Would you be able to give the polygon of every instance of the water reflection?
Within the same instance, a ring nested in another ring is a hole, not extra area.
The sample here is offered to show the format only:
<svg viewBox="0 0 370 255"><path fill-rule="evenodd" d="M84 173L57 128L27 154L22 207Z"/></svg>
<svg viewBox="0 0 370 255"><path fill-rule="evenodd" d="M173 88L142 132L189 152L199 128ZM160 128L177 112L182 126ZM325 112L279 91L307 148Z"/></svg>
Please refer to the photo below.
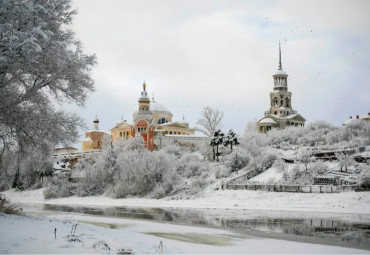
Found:
<svg viewBox="0 0 370 255"><path fill-rule="evenodd" d="M336 217L320 217L308 215L302 215L301 219L299 213L294 213L294 218L292 213L276 213L256 211L218 210L197 209L151 208L117 207L100 208L92 207L79 207L59 205L51 205L45 204L43 210L48 211L57 211L95 215L124 218L159 221L170 222L189 225L199 225L213 227L220 227L239 231L249 231L251 230L297 236L304 236L317 238L339 242L343 242L354 245L358 244L361 248L370 249L370 224L368 220L364 222L358 222L351 220L339 219Z"/></svg>

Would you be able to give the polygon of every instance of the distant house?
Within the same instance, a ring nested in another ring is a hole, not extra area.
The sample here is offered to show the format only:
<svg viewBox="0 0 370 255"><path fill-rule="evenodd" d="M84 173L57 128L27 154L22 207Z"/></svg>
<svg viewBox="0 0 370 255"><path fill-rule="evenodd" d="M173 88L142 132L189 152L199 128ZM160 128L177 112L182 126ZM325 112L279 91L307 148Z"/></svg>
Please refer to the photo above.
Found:
<svg viewBox="0 0 370 255"><path fill-rule="evenodd" d="M346 125L357 120L365 121L370 122L370 113L366 114L368 115L356 115L356 117L352 118L352 116L350 116L350 118L346 120L344 124L342 125Z"/></svg>

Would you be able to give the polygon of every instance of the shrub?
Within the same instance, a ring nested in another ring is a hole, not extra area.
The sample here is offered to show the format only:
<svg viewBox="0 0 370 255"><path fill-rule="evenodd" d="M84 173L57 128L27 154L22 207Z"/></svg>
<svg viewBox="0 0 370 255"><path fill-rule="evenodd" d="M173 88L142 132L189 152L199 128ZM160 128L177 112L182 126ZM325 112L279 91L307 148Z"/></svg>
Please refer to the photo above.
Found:
<svg viewBox="0 0 370 255"><path fill-rule="evenodd" d="M23 210L15 205L11 204L9 200L7 199L6 199L5 195L0 193L0 212L2 212L8 214L12 214L21 215Z"/></svg>
<svg viewBox="0 0 370 255"><path fill-rule="evenodd" d="M44 198L47 199L59 198L63 197L67 197L75 194L75 190L76 188L74 184L68 182L68 180L64 178L61 178L57 179L53 179L50 185L44 192Z"/></svg>
<svg viewBox="0 0 370 255"><path fill-rule="evenodd" d="M370 167L368 166L367 168L363 170L357 180L358 186L361 188L370 189Z"/></svg>
<svg viewBox="0 0 370 255"><path fill-rule="evenodd" d="M231 172L230 173L230 168L228 168L221 164L220 164L218 165L217 165L213 167L214 171L214 175L216 179L225 178L229 176Z"/></svg>
<svg viewBox="0 0 370 255"><path fill-rule="evenodd" d="M231 172L234 172L239 170L245 167L249 164L250 160L250 158L249 154L245 151L241 151L240 149L236 149L231 153L226 156L225 157L225 165L229 168Z"/></svg>

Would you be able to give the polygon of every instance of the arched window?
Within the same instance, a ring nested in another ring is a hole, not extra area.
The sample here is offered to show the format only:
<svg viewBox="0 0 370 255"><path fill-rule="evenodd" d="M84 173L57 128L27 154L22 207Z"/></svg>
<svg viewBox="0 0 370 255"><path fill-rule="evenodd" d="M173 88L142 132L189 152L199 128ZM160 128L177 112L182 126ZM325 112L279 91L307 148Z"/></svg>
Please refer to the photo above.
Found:
<svg viewBox="0 0 370 255"><path fill-rule="evenodd" d="M163 124L168 122L169 121L165 118L161 118L158 120L158 124Z"/></svg>
<svg viewBox="0 0 370 255"><path fill-rule="evenodd" d="M274 105L276 106L278 104L278 100L276 96L274 99Z"/></svg>
<svg viewBox="0 0 370 255"><path fill-rule="evenodd" d="M286 107L290 107L289 104L289 98L285 98L285 101Z"/></svg>

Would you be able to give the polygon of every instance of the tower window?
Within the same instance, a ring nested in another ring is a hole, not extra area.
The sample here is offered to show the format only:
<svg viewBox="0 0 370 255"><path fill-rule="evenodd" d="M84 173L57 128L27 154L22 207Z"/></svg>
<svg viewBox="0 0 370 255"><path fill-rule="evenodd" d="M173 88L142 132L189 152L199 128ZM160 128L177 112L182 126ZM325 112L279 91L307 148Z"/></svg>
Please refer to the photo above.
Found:
<svg viewBox="0 0 370 255"><path fill-rule="evenodd" d="M161 118L158 120L158 124L161 124L168 123L168 120L165 118Z"/></svg>

